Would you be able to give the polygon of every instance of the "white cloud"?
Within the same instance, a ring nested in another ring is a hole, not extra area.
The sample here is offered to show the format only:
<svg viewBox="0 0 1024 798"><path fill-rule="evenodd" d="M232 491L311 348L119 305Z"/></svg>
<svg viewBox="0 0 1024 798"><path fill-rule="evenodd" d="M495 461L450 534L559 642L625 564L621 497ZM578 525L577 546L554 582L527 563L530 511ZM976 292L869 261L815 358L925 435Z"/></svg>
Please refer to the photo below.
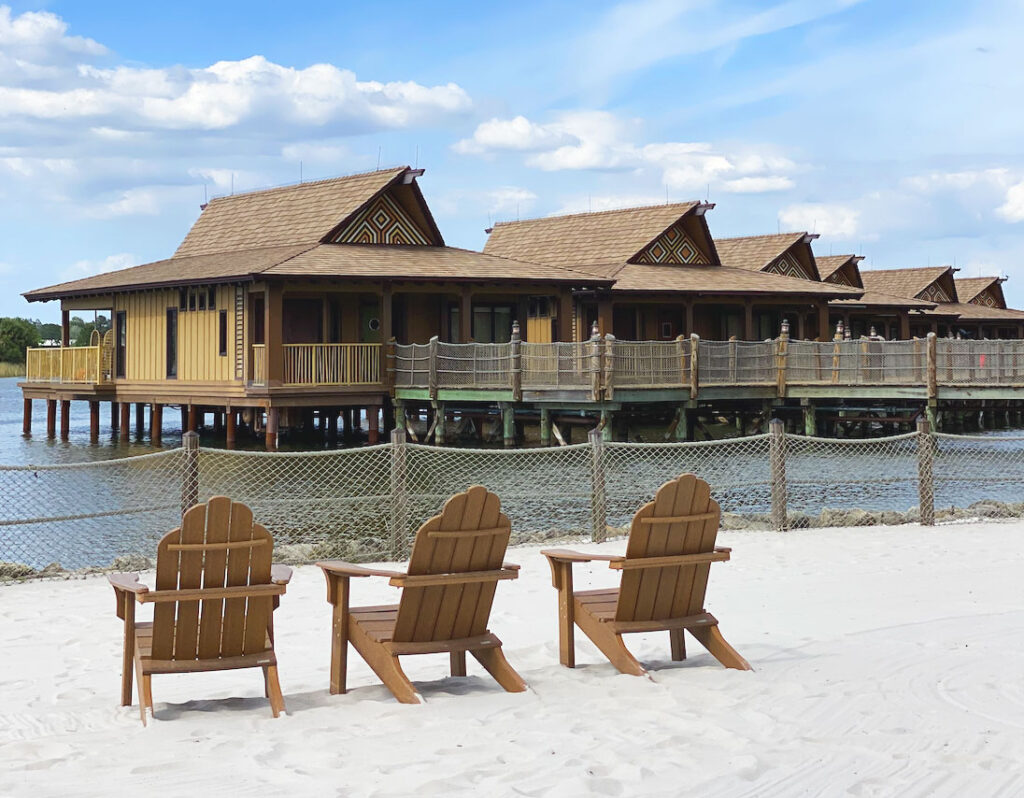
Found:
<svg viewBox="0 0 1024 798"><path fill-rule="evenodd" d="M793 186L793 180L778 173L795 171L798 167L789 159L769 150L759 151L750 147L721 148L707 142L673 142L637 143L642 131L639 120L625 120L607 111L560 112L550 123L535 123L521 116L505 121L493 119L478 126L472 137L458 142L454 148L458 153L489 156L505 153L521 154L526 165L546 171L575 170L614 171L660 169L663 184L670 189L700 193L709 185L720 185L727 191L750 193L781 190Z"/></svg>
<svg viewBox="0 0 1024 798"><path fill-rule="evenodd" d="M107 49L92 39L75 36L66 36L67 24L55 14L48 12L26 12L16 17L12 16L11 7L0 4L0 47L5 54L38 59L45 57L51 58L62 53L92 56L99 56L107 53Z"/></svg>
<svg viewBox="0 0 1024 798"><path fill-rule="evenodd" d="M847 205L820 203L791 204L778 212L778 219L782 228L789 230L815 232L825 236L841 239L850 239L861 233L860 223L861 211Z"/></svg>
<svg viewBox="0 0 1024 798"><path fill-rule="evenodd" d="M83 214L88 217L100 219L106 219L124 216L139 215L155 215L159 213L160 208L157 191L151 188L137 188L123 191L114 199L109 201L91 205L83 209Z"/></svg>
<svg viewBox="0 0 1024 798"><path fill-rule="evenodd" d="M996 213L1004 219L1013 223L1024 221L1024 180L1011 186L1006 190L1004 203L996 209Z"/></svg>
<svg viewBox="0 0 1024 798"><path fill-rule="evenodd" d="M75 262L61 272L61 279L67 281L78 279L98 274L119 270L136 264L136 258L130 253L118 253L99 260L84 259Z"/></svg>
<svg viewBox="0 0 1024 798"><path fill-rule="evenodd" d="M903 186L914 191L927 194L945 191L962 191L979 186L990 186L1003 187L1009 184L1010 180L1009 170L1002 168L993 168L984 170L972 170L948 172L932 172L924 174L911 176L901 181Z"/></svg>
<svg viewBox="0 0 1024 798"><path fill-rule="evenodd" d="M538 198L534 192L524 188L512 186L504 186L484 193L484 198L489 213L497 215L526 212Z"/></svg>
<svg viewBox="0 0 1024 798"><path fill-rule="evenodd" d="M578 213L596 212L626 208L654 205L664 203L664 198L645 194L615 194L608 195L578 196L565 200L561 206L549 215L553 216Z"/></svg>

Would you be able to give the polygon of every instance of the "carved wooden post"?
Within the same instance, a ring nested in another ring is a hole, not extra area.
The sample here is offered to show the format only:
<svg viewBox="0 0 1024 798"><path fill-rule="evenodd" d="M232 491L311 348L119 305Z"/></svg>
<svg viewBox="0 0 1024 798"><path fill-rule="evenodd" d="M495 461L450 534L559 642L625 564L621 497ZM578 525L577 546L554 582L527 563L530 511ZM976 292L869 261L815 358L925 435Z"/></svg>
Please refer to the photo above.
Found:
<svg viewBox="0 0 1024 798"><path fill-rule="evenodd" d="M591 374L591 379L592 401L600 401L602 396L602 341L596 321L592 327L590 342Z"/></svg>
<svg viewBox="0 0 1024 798"><path fill-rule="evenodd" d="M931 433L931 425L927 419L922 418L917 421L918 486L919 492L919 506L920 524L925 525L934 525L934 484L933 465L935 446L935 440Z"/></svg>
<svg viewBox="0 0 1024 798"><path fill-rule="evenodd" d="M604 399L608 401L612 400L614 395L614 370L615 336L609 333L605 335L604 352L604 372L603 377Z"/></svg>
<svg viewBox="0 0 1024 798"><path fill-rule="evenodd" d="M434 336L430 338L428 346L428 392L430 400L436 400L438 391L438 370L437 365L438 337Z"/></svg>
<svg viewBox="0 0 1024 798"><path fill-rule="evenodd" d="M833 338L833 346L832 375L831 380L832 384L838 384L840 375L841 353L841 345L844 338L844 326L841 319L837 324L835 334Z"/></svg>
<svg viewBox="0 0 1024 798"><path fill-rule="evenodd" d="M734 335L729 338L728 356L729 370L729 383L733 385L737 384L737 337Z"/></svg>
<svg viewBox="0 0 1024 798"><path fill-rule="evenodd" d="M679 364L680 372L680 384L685 384L688 379L689 372L686 360L687 355L686 348L686 340L682 334L676 337L676 350L677 360Z"/></svg>
<svg viewBox="0 0 1024 798"><path fill-rule="evenodd" d="M518 321L513 321L510 343L510 377L512 397L514 402L518 402L522 401L522 368L521 347L520 326Z"/></svg>
<svg viewBox="0 0 1024 798"><path fill-rule="evenodd" d="M781 325L781 331L780 336L777 342L777 355L776 359L777 373L777 396L784 399L786 392L786 374L788 355L789 329L789 324L787 320L783 319Z"/></svg>
<svg viewBox="0 0 1024 798"><path fill-rule="evenodd" d="M397 426L391 433L390 489L391 497L390 530L390 555L393 560L401 560L406 558L406 540L408 529L407 451L405 430Z"/></svg>
<svg viewBox="0 0 1024 798"><path fill-rule="evenodd" d="M607 533L607 516L605 476L603 453L603 443L601 431L595 428L588 435L591 451L592 505L591 503L592 541L599 542L605 540Z"/></svg>
<svg viewBox="0 0 1024 798"><path fill-rule="evenodd" d="M387 342L385 346L385 358L384 371L381 375L381 380L384 388L393 399L395 392L396 351L397 341L395 337L391 337Z"/></svg>
<svg viewBox="0 0 1024 798"><path fill-rule="evenodd" d="M181 514L184 515L186 511L198 503L199 491L199 434L190 431L182 434L182 444L184 452L184 460L182 469Z"/></svg>
<svg viewBox="0 0 1024 798"><path fill-rule="evenodd" d="M785 531L787 527L787 491L786 468L786 444L784 422L780 419L771 419L769 424L771 507L771 520L772 528L776 531Z"/></svg>
<svg viewBox="0 0 1024 798"><path fill-rule="evenodd" d="M690 340L691 344L690 361L690 392L691 400L697 400L699 389L699 349L700 337L695 333L691 333Z"/></svg>
<svg viewBox="0 0 1024 798"><path fill-rule="evenodd" d="M929 400L937 398L937 335L933 332L929 332L926 341L926 361L927 383L927 396Z"/></svg>

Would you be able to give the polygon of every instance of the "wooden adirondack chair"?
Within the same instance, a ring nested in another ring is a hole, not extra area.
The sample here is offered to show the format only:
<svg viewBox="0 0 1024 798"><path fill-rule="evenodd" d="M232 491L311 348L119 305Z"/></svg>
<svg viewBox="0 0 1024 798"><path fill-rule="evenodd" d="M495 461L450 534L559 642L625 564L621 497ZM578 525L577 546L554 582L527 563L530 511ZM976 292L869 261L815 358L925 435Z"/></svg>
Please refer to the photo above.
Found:
<svg viewBox="0 0 1024 798"><path fill-rule="evenodd" d="M293 573L287 566L272 565L273 539L263 526L253 522L253 514L247 506L220 495L187 510L180 526L163 537L158 546L155 590L140 584L138 574L120 573L107 576L116 594L118 617L124 619L124 641L121 702L124 707L132 702L132 674L136 673L142 722L153 709L151 674L174 673L261 667L273 715L277 718L284 707L273 644L272 614ZM154 604L152 623L135 622L135 602Z"/></svg>
<svg viewBox="0 0 1024 798"><path fill-rule="evenodd" d="M470 652L507 692L525 691L527 685L504 658L500 640L487 627L497 581L517 578L519 566L502 562L511 532L510 521L500 510L500 498L479 485L448 498L441 513L425 522L417 532L407 572L372 569L337 561L318 563L327 578L327 599L333 606L333 629L330 674L330 693L346 693L347 647L349 641L401 703L422 703L422 699L398 663L400 655L449 653L452 676L466 676L466 651ZM398 605L349 608L350 577L389 576L391 585L403 588Z"/></svg>
<svg viewBox="0 0 1024 798"><path fill-rule="evenodd" d="M560 663L574 668L574 625L578 625L621 673L644 676L647 672L626 648L622 639L623 634L668 630L670 634L672 660L685 660L684 629L689 631L712 655L728 668L751 670L750 665L722 637L715 617L703 609L710 563L730 560L730 549L714 547L720 516L720 507L710 496L709 484L689 473L661 485L653 501L642 506L633 518L625 556L578 553L562 549L544 550L552 571L553 586L558 590L559 610ZM610 568L623 571L620 588L573 591L572 568L573 563L607 560Z"/></svg>

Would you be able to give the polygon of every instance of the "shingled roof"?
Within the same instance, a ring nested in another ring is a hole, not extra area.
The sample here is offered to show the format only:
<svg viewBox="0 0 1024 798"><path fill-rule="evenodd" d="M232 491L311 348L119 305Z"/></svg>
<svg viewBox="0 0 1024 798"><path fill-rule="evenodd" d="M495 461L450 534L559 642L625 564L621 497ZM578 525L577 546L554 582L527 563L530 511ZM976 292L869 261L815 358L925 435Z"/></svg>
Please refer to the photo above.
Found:
<svg viewBox="0 0 1024 798"><path fill-rule="evenodd" d="M871 308L899 309L904 308L909 310L926 311L934 311L939 305L937 303L875 291L865 291L859 299L839 299L833 301L841 306L853 306Z"/></svg>
<svg viewBox="0 0 1024 798"><path fill-rule="evenodd" d="M598 276L611 276L674 223L699 206L699 202L686 202L599 212L557 216L495 224L484 247L485 253L522 260L576 268ZM715 252L706 253L715 263Z"/></svg>
<svg viewBox="0 0 1024 798"><path fill-rule="evenodd" d="M815 256L816 264L818 268L820 279L826 281L840 270L850 264L853 266L855 274L859 277L860 270L857 264L864 258L853 254L845 254L841 255Z"/></svg>
<svg viewBox="0 0 1024 798"><path fill-rule="evenodd" d="M866 291L876 291L898 296L915 297L944 274L953 270L951 266L942 266L904 269L862 270L860 274Z"/></svg>
<svg viewBox="0 0 1024 798"><path fill-rule="evenodd" d="M684 266L627 264L616 274L614 291L645 292L683 291L711 294L733 294L756 295L780 294L812 296L819 299L840 297L855 298L861 295L861 290L839 285L725 266Z"/></svg>
<svg viewBox="0 0 1024 798"><path fill-rule="evenodd" d="M789 232L783 233L720 239L716 239L716 245L722 265L756 271L760 271L766 268L774 261L798 243L818 236L804 232ZM808 250L811 268L815 268L814 255ZM818 280L817 272L812 276Z"/></svg>
<svg viewBox="0 0 1024 798"><path fill-rule="evenodd" d="M975 277L973 278L954 278L957 290L958 298L964 303L970 303L984 291L993 287L999 287L998 296L1002 296L1001 284L1004 278L999 277Z"/></svg>

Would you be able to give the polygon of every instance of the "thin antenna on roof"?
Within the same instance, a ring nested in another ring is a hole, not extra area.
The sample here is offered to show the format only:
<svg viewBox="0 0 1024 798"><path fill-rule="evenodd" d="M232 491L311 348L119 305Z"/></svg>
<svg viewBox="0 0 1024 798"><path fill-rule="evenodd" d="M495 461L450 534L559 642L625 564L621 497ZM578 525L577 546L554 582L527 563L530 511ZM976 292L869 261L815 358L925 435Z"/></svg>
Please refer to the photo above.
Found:
<svg viewBox="0 0 1024 798"><path fill-rule="evenodd" d="M231 176L231 195L233 195L234 191L234 174L232 171Z"/></svg>
<svg viewBox="0 0 1024 798"><path fill-rule="evenodd" d="M380 144L378 147L377 169L378 171L380 170L381 162L382 146Z"/></svg>
<svg viewBox="0 0 1024 798"><path fill-rule="evenodd" d="M706 183L706 197L705 202L709 202L710 194L710 183Z"/></svg>
<svg viewBox="0 0 1024 798"><path fill-rule="evenodd" d="M207 192L207 186L204 182L204 205L208 203Z"/></svg>
<svg viewBox="0 0 1024 798"><path fill-rule="evenodd" d="M777 217L777 233L781 233L781 223L779 219Z"/></svg>
<svg viewBox="0 0 1024 798"><path fill-rule="evenodd" d="M815 233L816 231L816 220L815 218L812 222L812 231L810 232Z"/></svg>
<svg viewBox="0 0 1024 798"><path fill-rule="evenodd" d="M591 196L592 195L588 194L588 213L590 213L592 209L591 204Z"/></svg>
<svg viewBox="0 0 1024 798"><path fill-rule="evenodd" d="M415 150L414 169L418 168L419 145L417 143Z"/></svg>
<svg viewBox="0 0 1024 798"><path fill-rule="evenodd" d="M667 184L666 183L665 190L665 198L666 196L665 205L669 204L669 188Z"/></svg>
<svg viewBox="0 0 1024 798"><path fill-rule="evenodd" d="M303 183L303 163L301 159L299 164L300 168L300 177L299 184Z"/></svg>
<svg viewBox="0 0 1024 798"><path fill-rule="evenodd" d="M520 204L521 203L517 202L516 217L517 221L521 220L520 219Z"/></svg>

